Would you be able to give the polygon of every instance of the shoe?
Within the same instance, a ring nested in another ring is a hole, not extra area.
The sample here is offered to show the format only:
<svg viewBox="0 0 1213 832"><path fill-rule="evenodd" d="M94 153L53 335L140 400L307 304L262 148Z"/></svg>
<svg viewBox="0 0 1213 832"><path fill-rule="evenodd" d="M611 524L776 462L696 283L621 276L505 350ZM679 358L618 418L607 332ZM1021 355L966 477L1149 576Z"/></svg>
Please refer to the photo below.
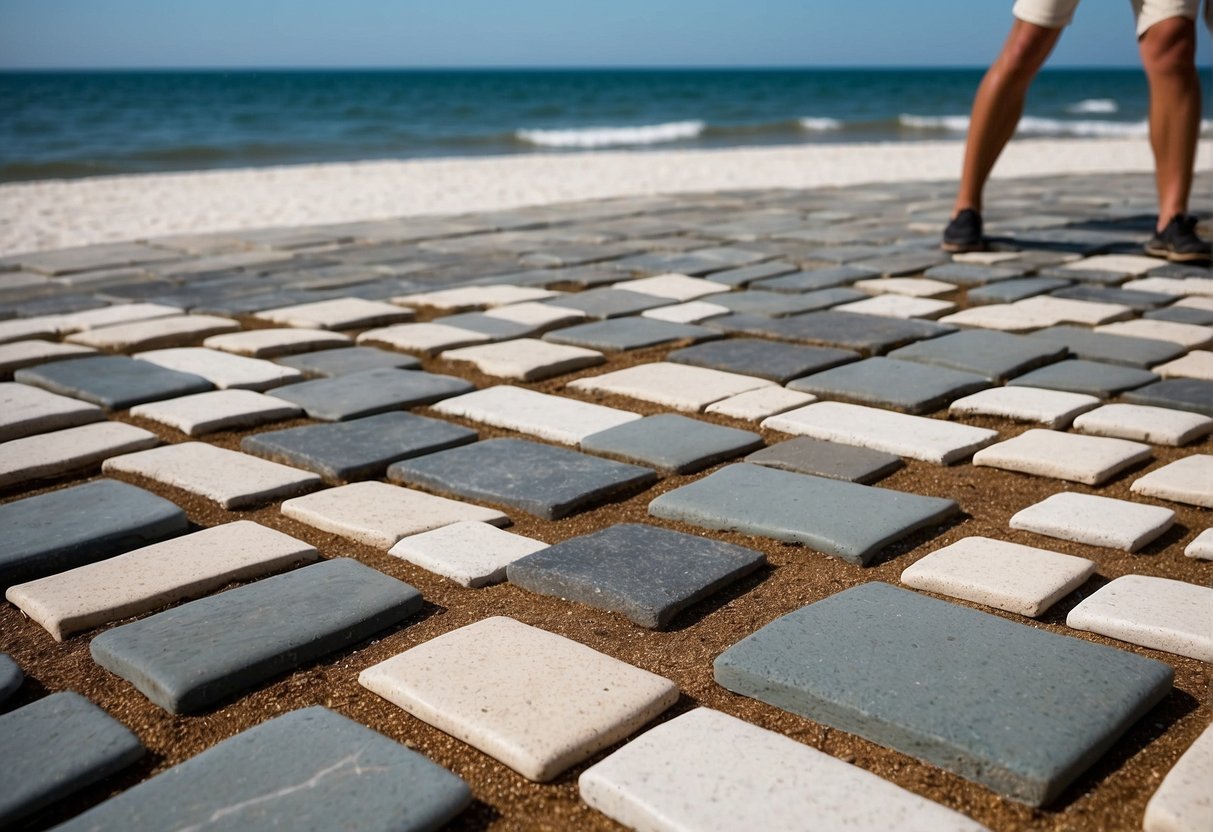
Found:
<svg viewBox="0 0 1213 832"><path fill-rule="evenodd" d="M942 250L956 253L980 251L984 251L986 247L982 232L982 219L980 214L972 209L964 209L951 220L944 231L941 246Z"/></svg>
<svg viewBox="0 0 1213 832"><path fill-rule="evenodd" d="M1175 214L1162 231L1155 234L1145 245L1145 253L1151 256L1163 258L1169 261L1182 263L1191 262L1209 261L1211 257L1211 246L1209 242L1201 239L1196 233L1197 218L1189 214Z"/></svg>

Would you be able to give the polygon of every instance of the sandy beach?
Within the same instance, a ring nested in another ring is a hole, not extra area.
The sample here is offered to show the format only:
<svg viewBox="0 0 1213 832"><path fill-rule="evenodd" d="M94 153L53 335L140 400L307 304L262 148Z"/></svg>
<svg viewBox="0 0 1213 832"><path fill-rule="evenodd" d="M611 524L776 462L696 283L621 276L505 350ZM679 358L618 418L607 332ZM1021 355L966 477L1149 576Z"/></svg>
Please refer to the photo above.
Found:
<svg viewBox="0 0 1213 832"><path fill-rule="evenodd" d="M964 148L959 140L865 144L823 144L762 148L631 152L612 151L306 165L25 182L0 185L0 256L33 251L176 234L506 209L564 201L633 195L761 188L806 188L880 182L947 180L957 176ZM994 174L999 178L1075 173L1143 172L1153 169L1149 145L1142 139L1026 140L1011 143ZM1198 169L1210 169L1211 147L1203 142Z"/></svg>

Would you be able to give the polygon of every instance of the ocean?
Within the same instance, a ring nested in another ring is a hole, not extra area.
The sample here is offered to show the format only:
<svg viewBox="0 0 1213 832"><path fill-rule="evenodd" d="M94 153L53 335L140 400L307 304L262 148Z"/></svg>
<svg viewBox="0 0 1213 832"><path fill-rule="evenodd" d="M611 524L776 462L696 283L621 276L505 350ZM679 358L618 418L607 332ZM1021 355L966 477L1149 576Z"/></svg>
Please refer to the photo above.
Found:
<svg viewBox="0 0 1213 832"><path fill-rule="evenodd" d="M829 142L914 141L963 137L967 124L967 111L982 70L712 69L708 70L464 70L0 72L0 181L341 161L620 149L639 152L649 149L708 148ZM1031 93L1020 135L1052 137L1146 137L1147 90L1144 75L1137 69L1060 69L1043 71ZM1213 121L1205 120L1202 133L1213 136Z"/></svg>

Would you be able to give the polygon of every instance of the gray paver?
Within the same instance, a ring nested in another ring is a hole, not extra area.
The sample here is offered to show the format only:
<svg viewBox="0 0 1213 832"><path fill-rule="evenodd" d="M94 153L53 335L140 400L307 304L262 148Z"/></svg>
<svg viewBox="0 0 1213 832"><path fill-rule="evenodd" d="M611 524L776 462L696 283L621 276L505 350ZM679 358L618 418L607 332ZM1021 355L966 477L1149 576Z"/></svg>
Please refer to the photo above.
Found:
<svg viewBox="0 0 1213 832"><path fill-rule="evenodd" d="M205 378L218 388L223 389L263 391L269 388L283 384L302 381L302 374L295 370L264 360L203 348L185 347L139 353L133 357L168 369L195 374Z"/></svg>
<svg viewBox="0 0 1213 832"><path fill-rule="evenodd" d="M4 653L0 653L0 705L23 684L24 675L20 668L10 656Z"/></svg>
<svg viewBox="0 0 1213 832"><path fill-rule="evenodd" d="M780 292L811 292L845 286L860 280L878 277L880 273L872 269L841 265L840 266L803 271L763 280L754 284L756 289ZM716 279L716 274L710 279Z"/></svg>
<svg viewBox="0 0 1213 832"><path fill-rule="evenodd" d="M1053 295L1060 298L1118 304L1128 306L1138 312L1143 312L1173 302L1174 296L1161 293L1127 290L1104 286L1097 286L1086 284L1082 284L1055 291Z"/></svg>
<svg viewBox="0 0 1213 832"><path fill-rule="evenodd" d="M705 276L709 280L732 286L744 286L750 283L768 278L786 274L796 271L796 266L787 263L771 262L757 264L729 270L713 272Z"/></svg>
<svg viewBox="0 0 1213 832"><path fill-rule="evenodd" d="M1009 303L1058 290L1070 286L1072 281L1064 279L1039 277L1025 277L1008 279L967 291L968 302L972 305L980 305Z"/></svg>
<svg viewBox="0 0 1213 832"><path fill-rule="evenodd" d="M614 288L600 288L558 297L544 302L551 305L578 310L595 319L605 319L635 314L645 310L674 303L671 299Z"/></svg>
<svg viewBox="0 0 1213 832"><path fill-rule="evenodd" d="M421 362L414 357L372 347L346 347L348 348L330 349L277 359L277 363L299 370L310 376L330 377L377 369L421 369Z"/></svg>
<svg viewBox="0 0 1213 832"><path fill-rule="evenodd" d="M982 376L962 371L881 357L872 357L792 381L787 385L789 389L810 393L820 397L876 405L915 414L927 413L939 409L954 399L990 386L990 382Z"/></svg>
<svg viewBox="0 0 1213 832"><path fill-rule="evenodd" d="M1128 392L1123 397L1125 402L1186 410L1213 417L1213 380L1189 378L1177 378L1158 381Z"/></svg>
<svg viewBox="0 0 1213 832"><path fill-rule="evenodd" d="M864 484L871 484L899 470L904 464L900 457L884 452L805 437L801 437L772 445L749 454L744 462L792 472Z"/></svg>
<svg viewBox="0 0 1213 832"><path fill-rule="evenodd" d="M827 310L782 318L736 314L706 321L704 325L728 332L736 332L794 342L836 347L854 350L866 355L880 354L915 341L935 337L955 331L955 327L928 321L891 318Z"/></svg>
<svg viewBox="0 0 1213 832"><path fill-rule="evenodd" d="M582 450L615 457L679 474L692 473L760 447L763 440L757 433L725 427L675 414L658 414L616 426L583 438L580 444Z"/></svg>
<svg viewBox="0 0 1213 832"><path fill-rule="evenodd" d="M1213 310L1180 306L1176 305L1160 309L1155 309L1144 313L1143 317L1152 320L1162 320L1193 325L1208 326L1213 325Z"/></svg>
<svg viewBox="0 0 1213 832"><path fill-rule="evenodd" d="M649 513L655 517L686 522L703 528L742 531L788 542L797 542L861 566L870 563L885 546L918 530L946 520L959 512L959 506L952 500L933 498L747 464L735 464L673 491L666 493L649 503Z"/></svg>
<svg viewBox="0 0 1213 832"><path fill-rule="evenodd" d="M597 458L569 450L517 439L493 439L393 464L388 471L388 479L408 485L417 485L443 493L501 504L547 519L561 519L595 502L651 484L657 477L651 469Z"/></svg>
<svg viewBox="0 0 1213 832"><path fill-rule="evenodd" d="M756 289L711 296L710 302L741 314L780 317L796 315L821 310L844 303L861 300L867 297L864 293L846 288L831 288L803 294L770 292Z"/></svg>
<svg viewBox="0 0 1213 832"><path fill-rule="evenodd" d="M667 356L666 361L686 364L769 379L782 384L792 379L858 359L858 353L848 350L787 344L752 338L731 338L720 342L698 345L674 351Z"/></svg>
<svg viewBox="0 0 1213 832"><path fill-rule="evenodd" d="M1019 277L1023 275L1023 269L993 265L971 264L959 262L953 262L932 267L923 274L926 278L939 280L965 287L975 287Z"/></svg>
<svg viewBox="0 0 1213 832"><path fill-rule="evenodd" d="M57 362L18 370L14 376L17 381L37 386L58 393L91 402L109 410L122 410L141 403L212 390L214 385L200 376L171 370L123 356L99 356Z"/></svg>
<svg viewBox="0 0 1213 832"><path fill-rule="evenodd" d="M1156 381L1158 376L1146 370L1080 359L1069 359L1042 367L1011 379L1008 385L1035 387L1085 394L1105 398Z"/></svg>
<svg viewBox="0 0 1213 832"><path fill-rule="evenodd" d="M555 343L608 351L630 350L676 342L695 342L720 338L720 333L705 327L636 316L594 322L561 329L546 334L543 340Z"/></svg>
<svg viewBox="0 0 1213 832"><path fill-rule="evenodd" d="M1047 804L1093 763L1132 725L1170 692L1174 671L1167 665L1123 651L1041 631L991 615L874 582L845 591L786 615L726 651L715 662L715 679L725 687L928 761L1029 805Z"/></svg>
<svg viewBox="0 0 1213 832"><path fill-rule="evenodd" d="M340 558L312 565L179 606L156 615L106 631L92 640L89 648L96 663L127 680L156 704L174 713L194 712L317 657L342 649L413 615L421 608L421 596L414 588L349 558Z"/></svg>
<svg viewBox="0 0 1213 832"><path fill-rule="evenodd" d="M569 539L508 564L508 581L533 592L553 596L622 614L641 627L662 628L683 608L715 593L766 563L764 554L735 545L643 524L618 524L598 532Z"/></svg>
<svg viewBox="0 0 1213 832"><path fill-rule="evenodd" d="M430 403L473 390L473 385L458 378L415 370L399 370L387 368L305 382L273 389L270 394L294 403L303 408L310 417L326 421L341 421Z"/></svg>
<svg viewBox="0 0 1213 832"><path fill-rule="evenodd" d="M1025 337L1002 332L982 330L967 330L911 344L888 353L890 358L917 362L977 374L993 381L1001 381L1063 358L1068 354L1064 345L1043 344Z"/></svg>
<svg viewBox="0 0 1213 832"><path fill-rule="evenodd" d="M1049 341L1065 347L1078 358L1140 368L1144 369L1156 364L1173 359L1184 354L1185 350L1182 346L1169 342L1151 339L1130 337L1098 332L1075 326L1056 326L1034 331L1027 337Z"/></svg>

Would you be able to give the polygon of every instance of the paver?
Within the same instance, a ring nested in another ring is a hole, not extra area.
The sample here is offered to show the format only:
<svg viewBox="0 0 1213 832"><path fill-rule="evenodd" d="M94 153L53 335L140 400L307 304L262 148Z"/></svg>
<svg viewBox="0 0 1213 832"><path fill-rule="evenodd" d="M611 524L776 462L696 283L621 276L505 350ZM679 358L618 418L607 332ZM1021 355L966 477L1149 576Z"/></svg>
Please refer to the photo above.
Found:
<svg viewBox="0 0 1213 832"><path fill-rule="evenodd" d="M29 340L0 344L0 378L7 376L17 370L35 365L85 356L96 352L91 348L78 345L36 340Z"/></svg>
<svg viewBox="0 0 1213 832"><path fill-rule="evenodd" d="M592 393L602 393L626 396L660 404L679 410L694 412L700 412L708 405L737 394L774 385L769 380L738 374L665 362L654 362L572 381L567 385L568 389Z"/></svg>
<svg viewBox="0 0 1213 832"><path fill-rule="evenodd" d="M654 517L685 522L703 528L741 531L788 542L800 543L861 566L872 562L883 548L924 528L947 520L959 512L959 506L952 500L928 497L742 463L730 465L706 477L658 497L649 504L649 513Z"/></svg>
<svg viewBox="0 0 1213 832"><path fill-rule="evenodd" d="M692 343L720 338L719 332L700 326L652 319L641 316L631 316L583 324L557 330L546 334L543 339L548 342L608 351L631 350L677 342Z"/></svg>
<svg viewBox="0 0 1213 832"><path fill-rule="evenodd" d="M818 829L894 829L921 832L978 832L985 828L955 812L905 790L873 774L792 739L714 710L698 708L649 730L582 773L579 782L580 795L587 804L628 828L670 832L774 829L802 832Z"/></svg>
<svg viewBox="0 0 1213 832"><path fill-rule="evenodd" d="M404 537L389 550L389 554L448 578L463 586L477 588L506 580L506 569L510 563L546 548L548 543L508 532L484 522L462 521L428 531Z"/></svg>
<svg viewBox="0 0 1213 832"><path fill-rule="evenodd" d="M1042 549L974 535L932 552L903 571L900 577L902 583L912 588L955 597L1035 618L1046 612L1051 606L1086 582L1096 572L1097 564L1090 560Z"/></svg>
<svg viewBox="0 0 1213 832"><path fill-rule="evenodd" d="M723 341L692 346L671 352L667 356L667 361L763 378L783 384L793 379L859 359L858 353L848 350L796 345L769 341L757 338L731 338Z"/></svg>
<svg viewBox="0 0 1213 832"><path fill-rule="evenodd" d="M534 336L542 326L494 317L481 312L467 312L447 316L440 319L441 324L459 329L480 333L487 336L493 341L503 341Z"/></svg>
<svg viewBox="0 0 1213 832"><path fill-rule="evenodd" d="M680 691L668 680L622 662L569 639L502 617L492 617L444 634L361 672L358 683L413 715L467 743L534 781L547 782L597 751L623 739L674 704Z"/></svg>
<svg viewBox="0 0 1213 832"><path fill-rule="evenodd" d="M635 314L650 309L675 303L671 299L618 288L599 288L562 296L546 301L550 305L579 311L594 319L603 319Z"/></svg>
<svg viewBox="0 0 1213 832"><path fill-rule="evenodd" d="M510 582L530 591L573 601L624 615L639 626L658 629L665 627L681 610L713 594L766 564L765 555L747 548L645 524L619 524L594 533L572 538L510 563L506 570Z"/></svg>
<svg viewBox="0 0 1213 832"><path fill-rule="evenodd" d="M1190 411L1213 417L1213 380L1186 378L1174 378L1158 381L1126 392L1122 398L1126 402L1170 408Z"/></svg>
<svg viewBox="0 0 1213 832"><path fill-rule="evenodd" d="M1206 529L1194 538L1184 549L1184 554L1188 557L1204 560L1213 560L1213 529Z"/></svg>
<svg viewBox="0 0 1213 832"><path fill-rule="evenodd" d="M493 339L490 335L443 323L409 323L365 331L358 336L357 344L383 344L397 350L425 355L435 355L443 351L476 344L487 343Z"/></svg>
<svg viewBox="0 0 1213 832"><path fill-rule="evenodd" d="M789 382L788 389L810 393L820 397L876 405L911 413L926 413L939 409L954 399L990 386L990 382L982 376L961 371L882 357L873 357L837 367Z"/></svg>
<svg viewBox="0 0 1213 832"><path fill-rule="evenodd" d="M0 444L0 489L32 481L61 476L94 469L109 457L154 447L161 441L154 433L124 423L104 421L11 440Z"/></svg>
<svg viewBox="0 0 1213 832"><path fill-rule="evenodd" d="M911 361L977 374L993 381L1002 381L1049 363L1060 360L1066 356L1066 346L1044 344L1026 337L1002 332L981 330L968 330L914 343L892 351L888 358Z"/></svg>
<svg viewBox="0 0 1213 832"><path fill-rule="evenodd" d="M1094 326L1115 321L1122 321L1134 316L1134 310L1121 304L1114 304L1075 300L1069 300L1052 295L1039 295L1013 302L1013 306L1022 312L1048 320L1050 325L1065 323L1076 323Z"/></svg>
<svg viewBox="0 0 1213 832"><path fill-rule="evenodd" d="M63 361L18 370L15 375L16 381L37 386L61 394L91 402L109 410L121 410L140 403L211 390L214 385L200 376L163 368L123 356L98 356Z"/></svg>
<svg viewBox="0 0 1213 832"><path fill-rule="evenodd" d="M585 321L586 315L576 310L566 309L532 301L491 308L482 313L484 318L496 319L525 326L537 332L541 332Z"/></svg>
<svg viewBox="0 0 1213 832"><path fill-rule="evenodd" d="M883 316L904 319L922 318L929 319L936 319L955 309L955 304L950 302L920 297L914 297L898 294L880 294L875 296L839 305L835 309L839 312Z"/></svg>
<svg viewBox="0 0 1213 832"><path fill-rule="evenodd" d="M469 362L486 374L528 381L544 379L603 363L607 360L601 353L595 350L527 338L497 343L465 347L444 352L443 359L449 361Z"/></svg>
<svg viewBox="0 0 1213 832"><path fill-rule="evenodd" d="M953 284L928 278L895 277L897 278L878 278L858 280L852 284L853 288L874 295L890 293L919 298L929 298L955 291L957 287Z"/></svg>
<svg viewBox="0 0 1213 832"><path fill-rule="evenodd" d="M1159 261L1155 258L1138 255L1114 254L1089 256L1063 265L1058 268L1065 269L1083 270L1098 269L1124 272L1125 275L1141 275L1159 266Z"/></svg>
<svg viewBox="0 0 1213 832"><path fill-rule="evenodd" d="M0 704L7 700L9 696L18 690L24 681L24 675L20 668L12 658L4 653L0 653Z"/></svg>
<svg viewBox="0 0 1213 832"><path fill-rule="evenodd" d="M1083 394L1028 387L1008 387L987 389L954 401L949 407L949 415L980 415L997 416L1017 421L1038 422L1055 429L1064 429L1079 415L1099 407L1102 402L1097 397Z"/></svg>
<svg viewBox="0 0 1213 832"><path fill-rule="evenodd" d="M705 276L705 279L731 286L743 286L753 282L791 273L796 271L796 267L787 263L770 262L756 264L739 268L713 272Z"/></svg>
<svg viewBox="0 0 1213 832"><path fill-rule="evenodd" d="M562 293L540 288L502 284L455 288L395 297L393 302L407 306L428 307L451 311L497 307L523 302L531 302L560 297Z"/></svg>
<svg viewBox="0 0 1213 832"><path fill-rule="evenodd" d="M733 315L708 320L705 325L728 332L734 332L786 341L850 349L866 355L881 354L909 343L946 334L955 331L954 327L934 322L915 319L908 320L827 310L782 318L772 318L756 315Z"/></svg>
<svg viewBox="0 0 1213 832"><path fill-rule="evenodd" d="M239 331L240 325L231 319L207 315L180 315L99 328L76 333L67 337L67 342L118 352L127 352L193 344L215 335Z"/></svg>
<svg viewBox="0 0 1213 832"><path fill-rule="evenodd" d="M674 301L683 302L694 300L710 295L728 292L728 287L718 282L701 278L695 278L679 274L666 274L632 280L622 284L616 284L615 288L666 298Z"/></svg>
<svg viewBox="0 0 1213 832"><path fill-rule="evenodd" d="M749 454L744 462L804 474L865 484L871 484L897 471L904 464L900 457L878 451L804 437L800 437L775 444Z"/></svg>
<svg viewBox="0 0 1213 832"><path fill-rule="evenodd" d="M940 318L940 324L959 327L970 327L1012 333L1023 333L1057 324L1057 317L1022 308L1014 304L991 304L989 305L972 305L967 308Z"/></svg>
<svg viewBox="0 0 1213 832"><path fill-rule="evenodd" d="M709 405L703 411L749 421L760 421L770 416L800 407L816 401L816 397L809 394L793 391L778 387L765 387L726 398Z"/></svg>
<svg viewBox="0 0 1213 832"><path fill-rule="evenodd" d="M1040 476L1052 477L1092 485L1101 485L1128 468L1152 458L1152 449L1147 445L1120 439L1080 435L1045 429L1031 429L1014 437L976 452L972 461L974 465L992 467Z"/></svg>
<svg viewBox="0 0 1213 832"><path fill-rule="evenodd" d="M173 713L195 712L306 662L351 645L415 614L422 606L421 594L412 587L349 558L337 558L302 568L178 606L152 616L108 630L90 641L90 653L99 665L125 679L156 704Z"/></svg>
<svg viewBox="0 0 1213 832"><path fill-rule="evenodd" d="M691 301L647 310L640 313L640 317L660 321L667 321L675 323L694 324L699 323L710 318L730 314L731 310L726 307L706 301Z"/></svg>
<svg viewBox="0 0 1213 832"><path fill-rule="evenodd" d="M838 402L820 402L768 418L761 424L764 428L881 451L943 465L954 464L997 440L997 431L869 407Z"/></svg>
<svg viewBox="0 0 1213 832"><path fill-rule="evenodd" d="M12 320L0 321L0 344L4 344L28 340L50 340L55 338L59 335L62 322L61 316L50 315L31 318L20 318Z"/></svg>
<svg viewBox="0 0 1213 832"><path fill-rule="evenodd" d="M1082 433L1132 440L1154 444L1176 446L1184 445L1213 432L1213 419L1194 413L1166 408L1118 403L1104 405L1083 414L1074 420L1074 429Z"/></svg>
<svg viewBox="0 0 1213 832"><path fill-rule="evenodd" d="M181 316L185 310L181 307L159 303L143 302L120 303L109 306L72 313L62 317L60 331L66 333L80 332L100 328Z"/></svg>
<svg viewBox="0 0 1213 832"><path fill-rule="evenodd" d="M20 255L20 262L27 269L50 275L61 275L82 271L171 261L180 259L179 253L136 243L123 242L74 247Z"/></svg>
<svg viewBox="0 0 1213 832"><path fill-rule="evenodd" d="M444 415L461 417L485 424L501 427L568 445L578 445L585 436L640 419L640 414L508 385L498 385L447 399L433 406L434 412Z"/></svg>
<svg viewBox="0 0 1213 832"><path fill-rule="evenodd" d="M475 431L438 420L403 412L395 411L342 422L298 427L261 433L241 439L240 449L246 453L319 474L326 482L339 483L382 476L392 462L472 442L478 437Z"/></svg>
<svg viewBox="0 0 1213 832"><path fill-rule="evenodd" d="M1157 292L1180 296L1201 295L1208 295L1213 294L1213 288L1206 277L1192 278L1176 278L1151 276L1129 281L1122 286L1126 289Z"/></svg>
<svg viewBox="0 0 1213 832"><path fill-rule="evenodd" d="M102 466L106 474L121 473L139 476L213 500L225 509L242 509L312 490L320 485L320 478L314 474L201 442L188 442L108 458Z"/></svg>
<svg viewBox="0 0 1213 832"><path fill-rule="evenodd" d="M781 617L716 658L715 679L724 687L925 760L1031 806L1047 805L1092 764L1134 723L1170 692L1174 671L1167 665L1124 651L1054 634L874 581L842 592ZM846 634L846 638L822 639L822 633ZM1042 680L1040 684L1024 685L1025 678ZM958 676L956 667L970 670Z"/></svg>
<svg viewBox="0 0 1213 832"><path fill-rule="evenodd" d="M1067 359L1031 371L1011 379L1007 385L1050 389L1083 394L1106 398L1157 381L1158 377L1147 370L1078 359Z"/></svg>
<svg viewBox="0 0 1213 832"><path fill-rule="evenodd" d="M1164 378L1192 378L1213 381L1213 352L1205 350L1194 350L1181 357L1165 363L1156 365L1152 368L1153 372Z"/></svg>
<svg viewBox="0 0 1213 832"><path fill-rule="evenodd" d="M349 346L353 341L348 335L317 329L284 328L250 330L212 336L204 340L202 345L208 348L255 358L271 358L305 352Z"/></svg>
<svg viewBox="0 0 1213 832"><path fill-rule="evenodd" d="M333 330L361 329L384 326L410 321L414 316L413 312L390 303L353 297L333 299L293 305L257 312L254 317L285 326Z"/></svg>
<svg viewBox="0 0 1213 832"><path fill-rule="evenodd" d="M342 421L431 403L472 390L475 386L459 378L416 370L401 370L386 368L316 380L275 388L269 394L302 407L309 417L326 421Z"/></svg>
<svg viewBox="0 0 1213 832"><path fill-rule="evenodd" d="M1134 338L1072 326L1056 326L1035 331L1028 337L1051 342L1064 347L1078 358L1146 369L1160 362L1168 361L1183 354L1184 348L1174 343L1154 339Z"/></svg>
<svg viewBox="0 0 1213 832"><path fill-rule="evenodd" d="M0 443L33 435L87 424L105 419L104 413L97 407L70 397L62 396L29 385L17 383L0 383Z"/></svg>
<svg viewBox="0 0 1213 832"><path fill-rule="evenodd" d="M0 769L0 824L7 825L128 767L143 756L145 749L133 732L74 690L55 693L0 716L0 757L13 763Z"/></svg>
<svg viewBox="0 0 1213 832"><path fill-rule="evenodd" d="M302 415L302 409L280 399L250 390L231 389L195 394L165 401L148 403L131 408L131 415L170 426L190 436L198 436L217 431L252 427L270 422L293 418Z"/></svg>
<svg viewBox="0 0 1213 832"><path fill-rule="evenodd" d="M347 347L336 349L330 349L279 358L276 363L309 376L330 377L376 369L392 368L397 369L421 369L421 362L411 356L372 347Z"/></svg>
<svg viewBox="0 0 1213 832"><path fill-rule="evenodd" d="M1150 472L1134 481L1130 491L1136 494L1209 508L1213 508L1213 454L1197 454L1182 458Z"/></svg>
<svg viewBox="0 0 1213 832"><path fill-rule="evenodd" d="M762 446L762 437L749 431L720 426L675 414L658 414L620 425L584 437L580 444L582 450L614 457L678 474L692 473Z"/></svg>
<svg viewBox="0 0 1213 832"><path fill-rule="evenodd" d="M302 372L265 360L246 357L205 348L184 347L138 353L132 357L169 369L201 376L220 389L264 391L272 387L303 380Z"/></svg>
<svg viewBox="0 0 1213 832"><path fill-rule="evenodd" d="M801 271L761 280L755 284L755 288L769 291L790 292L809 292L849 285L859 280L877 277L879 273L871 269L841 265L834 267ZM709 278L716 281L720 275L713 274Z"/></svg>
<svg viewBox="0 0 1213 832"><path fill-rule="evenodd" d="M271 719L241 733L85 812L60 828L66 832L94 829L121 829L133 832L157 832L168 828L199 829L218 824L255 832L283 829L387 829L414 832L437 829L459 814L471 801L470 790L461 779L412 750L325 707L313 706Z"/></svg>
<svg viewBox="0 0 1213 832"><path fill-rule="evenodd" d="M235 581L243 581L319 559L316 549L284 534L249 521L236 521L158 543L30 582L8 587L6 598L44 628L59 642L74 633L124 618L139 615L183 599L199 597Z"/></svg>
<svg viewBox="0 0 1213 832"><path fill-rule="evenodd" d="M924 250L922 251L907 251L887 254L861 260L850 263L855 267L872 269L887 277L895 277L920 273L934 266L950 261L950 255L939 251Z"/></svg>
<svg viewBox="0 0 1213 832"><path fill-rule="evenodd" d="M1083 600L1068 613L1066 623L1071 628L1093 632L1146 647L1186 656L1205 662L1213 662L1213 588L1171 579L1144 575L1125 575L1110 582Z"/></svg>
<svg viewBox="0 0 1213 832"><path fill-rule="evenodd" d="M1171 321L1181 323L1206 326L1213 325L1213 310L1182 306L1177 302L1163 308L1155 308L1145 312L1142 317L1153 320ZM1150 297L1159 297L1158 293L1134 293L1138 294L1144 294ZM1168 301L1174 301L1174 296L1162 296L1168 298Z"/></svg>
<svg viewBox="0 0 1213 832"><path fill-rule="evenodd" d="M393 464L388 470L388 479L408 485L415 485L461 497L491 502L515 508L545 519L560 519L595 503L647 486L657 479L655 473L649 468L601 459L570 450L517 439L493 439Z"/></svg>
<svg viewBox="0 0 1213 832"><path fill-rule="evenodd" d="M752 288L743 291L713 296L711 302L729 309L736 313L776 318L799 315L866 298L863 293L847 288L834 288L805 293L781 293Z"/></svg>
<svg viewBox="0 0 1213 832"><path fill-rule="evenodd" d="M1206 348L1213 344L1213 327L1186 324L1167 321L1139 318L1096 327L1095 331L1132 337L1171 342L1189 349Z"/></svg>
<svg viewBox="0 0 1213 832"><path fill-rule="evenodd" d="M994 262L984 263L973 261L962 261L954 256L953 262L932 267L923 273L925 278L945 282L964 287L976 287L1024 276L1023 269L1012 266L999 266ZM1006 260L1014 259L1014 254L992 252L989 254L1012 254Z"/></svg>
<svg viewBox="0 0 1213 832"><path fill-rule="evenodd" d="M1143 313L1155 308L1172 302L1175 297L1161 293L1144 292L1086 284L1079 285L1059 290L1054 293L1054 297L1076 300L1082 300L1125 305L1137 312Z"/></svg>
<svg viewBox="0 0 1213 832"><path fill-rule="evenodd" d="M1010 527L1071 541L1135 552L1165 533L1174 523L1175 513L1169 509L1101 496L1062 491L1016 513L1010 520Z"/></svg>
<svg viewBox="0 0 1213 832"><path fill-rule="evenodd" d="M1146 806L1142 827L1144 832L1197 832L1213 824L1213 798L1206 787L1213 775L1213 727L1205 729L1166 775Z"/></svg>

